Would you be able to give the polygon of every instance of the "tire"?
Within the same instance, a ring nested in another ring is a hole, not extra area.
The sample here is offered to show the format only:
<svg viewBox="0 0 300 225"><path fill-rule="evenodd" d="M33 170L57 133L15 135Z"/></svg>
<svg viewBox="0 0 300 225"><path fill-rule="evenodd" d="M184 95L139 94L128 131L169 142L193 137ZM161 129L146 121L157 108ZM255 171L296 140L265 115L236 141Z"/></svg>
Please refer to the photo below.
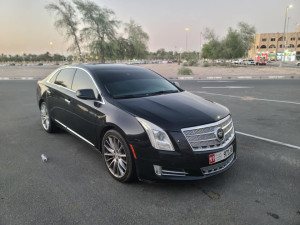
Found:
<svg viewBox="0 0 300 225"><path fill-rule="evenodd" d="M41 119L42 125L43 128L46 132L51 133L55 132L56 128L55 125L52 120L50 116L49 115L49 111L46 103L44 102L42 102L40 108Z"/></svg>
<svg viewBox="0 0 300 225"><path fill-rule="evenodd" d="M133 158L128 145L125 140L120 133L115 130L108 130L105 134L102 140L102 152L104 161L107 168L112 177L121 182L129 182L136 179L136 175L135 167L134 163Z"/></svg>

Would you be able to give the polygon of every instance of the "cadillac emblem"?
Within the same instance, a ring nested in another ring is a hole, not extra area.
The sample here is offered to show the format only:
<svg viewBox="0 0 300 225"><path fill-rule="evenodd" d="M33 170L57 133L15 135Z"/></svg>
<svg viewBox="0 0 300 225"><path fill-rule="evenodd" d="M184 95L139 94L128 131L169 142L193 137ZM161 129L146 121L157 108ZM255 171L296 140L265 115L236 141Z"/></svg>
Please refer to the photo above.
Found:
<svg viewBox="0 0 300 225"><path fill-rule="evenodd" d="M219 142L223 142L225 137L225 134L223 129L219 127L218 126L215 130L215 135L217 139Z"/></svg>

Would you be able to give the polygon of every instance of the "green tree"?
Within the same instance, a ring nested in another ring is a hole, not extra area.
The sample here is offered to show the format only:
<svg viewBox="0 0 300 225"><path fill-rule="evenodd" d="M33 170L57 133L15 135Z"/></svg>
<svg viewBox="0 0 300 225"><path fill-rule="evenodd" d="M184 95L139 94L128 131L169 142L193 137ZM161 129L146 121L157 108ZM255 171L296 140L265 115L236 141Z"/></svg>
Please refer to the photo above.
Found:
<svg viewBox="0 0 300 225"><path fill-rule="evenodd" d="M207 27L206 27L204 31L204 39L210 41L214 40L218 40L218 36L216 35L214 30Z"/></svg>
<svg viewBox="0 0 300 225"><path fill-rule="evenodd" d="M256 32L256 28L255 27L244 22L239 22L238 25L239 30L239 34L240 34L245 51L244 54L247 55L248 55L248 51L253 43L254 43L254 36Z"/></svg>
<svg viewBox="0 0 300 225"><path fill-rule="evenodd" d="M116 47L115 54L115 59L121 59L121 60L125 59L129 56L130 52L130 51L132 48L129 43L128 40L122 37L119 37L115 42Z"/></svg>
<svg viewBox="0 0 300 225"><path fill-rule="evenodd" d="M243 57L245 52L245 47L242 38L240 34L237 30L233 30L232 28L229 28L225 39L221 42L223 49L222 47L221 57L219 58L224 58L228 59L237 58Z"/></svg>
<svg viewBox="0 0 300 225"><path fill-rule="evenodd" d="M79 24L75 9L73 7L70 3L64 0L59 0L57 4L55 3L50 3L45 6L46 9L50 12L55 13L57 17L54 25L58 30L62 30L64 33L67 39L71 39L73 42L72 47L71 45L69 49L77 49L78 52L80 57L80 60L83 61L81 49L80 44L80 40L78 32L78 26Z"/></svg>
<svg viewBox="0 0 300 225"><path fill-rule="evenodd" d="M221 41L218 40L218 38L213 29L207 28L205 28L204 35L204 39L208 41L208 43L204 44L202 50L202 58L213 59L220 59L223 51L223 46L221 42Z"/></svg>
<svg viewBox="0 0 300 225"><path fill-rule="evenodd" d="M203 45L202 52L202 56L203 58L212 59L218 59L223 57L221 57L223 50L223 46L221 42L217 40L212 40L205 44Z"/></svg>
<svg viewBox="0 0 300 225"><path fill-rule="evenodd" d="M162 60L166 59L167 52L166 52L164 48L160 48L162 49L158 49L156 52L156 54L157 58Z"/></svg>
<svg viewBox="0 0 300 225"><path fill-rule="evenodd" d="M79 11L82 15L83 22L87 26L82 30L84 38L88 41L93 41L89 45L91 51L99 56L101 62L105 64L105 55L111 55L112 47L110 41L116 40L116 28L118 27L119 21L113 18L115 14L112 10L106 8L102 8L95 3L90 1L74 0L74 3Z"/></svg>
<svg viewBox="0 0 300 225"><path fill-rule="evenodd" d="M126 33L128 37L128 41L132 49L131 48L130 57L131 59L135 58L140 59L146 56L148 47L149 35L141 28L143 27L137 24L132 20L130 20L130 22L125 24L125 33Z"/></svg>

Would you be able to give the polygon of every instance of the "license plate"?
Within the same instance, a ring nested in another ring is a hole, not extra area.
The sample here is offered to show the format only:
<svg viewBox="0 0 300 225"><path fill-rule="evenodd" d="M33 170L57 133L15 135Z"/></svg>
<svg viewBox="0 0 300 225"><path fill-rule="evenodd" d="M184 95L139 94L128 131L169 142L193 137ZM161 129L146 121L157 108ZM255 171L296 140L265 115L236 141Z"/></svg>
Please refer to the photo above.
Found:
<svg viewBox="0 0 300 225"><path fill-rule="evenodd" d="M233 147L231 144L231 146L224 150L223 151L212 154L209 155L209 164L213 164L217 162L221 161L227 158L232 154L233 154Z"/></svg>

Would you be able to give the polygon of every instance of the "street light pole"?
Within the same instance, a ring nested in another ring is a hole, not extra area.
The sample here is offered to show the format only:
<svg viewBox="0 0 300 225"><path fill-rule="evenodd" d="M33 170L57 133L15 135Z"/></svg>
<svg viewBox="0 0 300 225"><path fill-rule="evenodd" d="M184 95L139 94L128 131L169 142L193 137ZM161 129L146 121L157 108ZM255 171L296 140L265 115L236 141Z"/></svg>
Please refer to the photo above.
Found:
<svg viewBox="0 0 300 225"><path fill-rule="evenodd" d="M53 42L51 40L49 44L50 44L51 48L52 57L53 57ZM53 60L51 60L52 62ZM52 59L54 59L52 58Z"/></svg>
<svg viewBox="0 0 300 225"><path fill-rule="evenodd" d="M189 28L185 28L186 34L186 52L188 49L188 34Z"/></svg>
<svg viewBox="0 0 300 225"><path fill-rule="evenodd" d="M287 42L286 26L287 19L288 13L288 9L293 7L293 5L290 5L286 7L285 14L284 30L284 37L285 41L284 39L285 43L284 41L285 45L284 43L283 53L281 55L280 67L282 67L282 63L284 59L285 61L285 50Z"/></svg>
<svg viewBox="0 0 300 225"><path fill-rule="evenodd" d="M200 32L200 40L199 53L199 62L201 59L201 51L202 37L202 32Z"/></svg>

